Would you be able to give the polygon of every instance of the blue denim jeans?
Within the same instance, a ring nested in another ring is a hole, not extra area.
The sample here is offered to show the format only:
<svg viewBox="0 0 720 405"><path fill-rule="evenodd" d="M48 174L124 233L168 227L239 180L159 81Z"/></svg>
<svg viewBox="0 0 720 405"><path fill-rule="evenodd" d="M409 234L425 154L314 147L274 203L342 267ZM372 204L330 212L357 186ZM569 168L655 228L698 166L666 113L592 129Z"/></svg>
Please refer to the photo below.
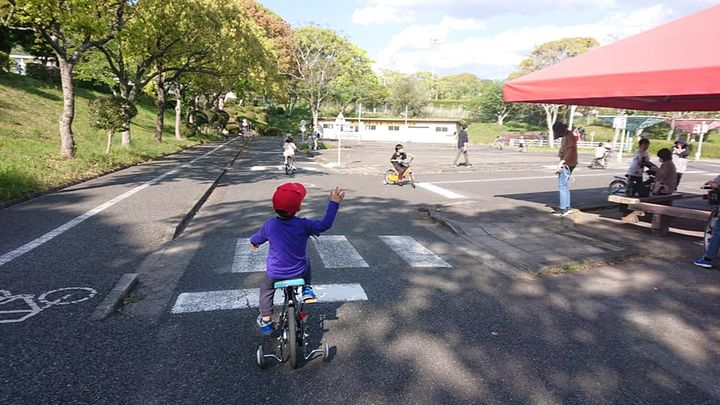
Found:
<svg viewBox="0 0 720 405"><path fill-rule="evenodd" d="M566 166L564 166L558 174L558 181L559 197L560 201L559 208L562 210L570 208L571 200L570 192L569 187L569 180L573 169Z"/></svg>
<svg viewBox="0 0 720 405"><path fill-rule="evenodd" d="M720 219L715 225L714 230L713 228L713 233L709 241L707 250L704 254L704 256L710 259L714 259L716 256L720 247L720 229L718 229L718 223L720 223Z"/></svg>

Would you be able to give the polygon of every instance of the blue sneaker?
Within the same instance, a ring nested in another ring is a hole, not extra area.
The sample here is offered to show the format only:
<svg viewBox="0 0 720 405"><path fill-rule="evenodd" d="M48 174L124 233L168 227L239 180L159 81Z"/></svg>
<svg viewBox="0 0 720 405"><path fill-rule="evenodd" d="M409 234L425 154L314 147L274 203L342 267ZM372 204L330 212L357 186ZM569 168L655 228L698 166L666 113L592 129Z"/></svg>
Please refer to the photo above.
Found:
<svg viewBox="0 0 720 405"><path fill-rule="evenodd" d="M273 327L272 320L268 321L264 321L262 318L262 315L258 315L258 317L256 321L256 323L259 329L263 335L269 335L273 332Z"/></svg>
<svg viewBox="0 0 720 405"><path fill-rule="evenodd" d="M696 259L694 263L697 266L705 268L712 268L712 261L704 257L699 257L701 258Z"/></svg>
<svg viewBox="0 0 720 405"><path fill-rule="evenodd" d="M317 299L311 286L306 286L304 287L303 288L302 299L304 303L313 303L317 302Z"/></svg>

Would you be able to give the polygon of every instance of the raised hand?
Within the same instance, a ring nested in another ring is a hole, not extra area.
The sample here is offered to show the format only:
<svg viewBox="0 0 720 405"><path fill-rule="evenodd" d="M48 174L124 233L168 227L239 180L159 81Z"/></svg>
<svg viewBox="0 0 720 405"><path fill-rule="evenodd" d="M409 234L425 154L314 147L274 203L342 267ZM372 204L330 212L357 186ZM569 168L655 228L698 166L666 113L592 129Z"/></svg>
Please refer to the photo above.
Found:
<svg viewBox="0 0 720 405"><path fill-rule="evenodd" d="M340 189L337 185L336 188L330 192L330 200L339 203L343 200L345 196L345 192Z"/></svg>

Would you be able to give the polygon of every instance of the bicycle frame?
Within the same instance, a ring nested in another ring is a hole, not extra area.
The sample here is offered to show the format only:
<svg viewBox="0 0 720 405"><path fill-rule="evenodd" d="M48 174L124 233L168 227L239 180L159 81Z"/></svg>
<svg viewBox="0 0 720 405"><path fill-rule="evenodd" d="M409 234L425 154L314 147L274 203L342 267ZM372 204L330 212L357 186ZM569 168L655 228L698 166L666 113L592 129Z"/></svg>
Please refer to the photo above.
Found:
<svg viewBox="0 0 720 405"><path fill-rule="evenodd" d="M271 358L277 360L280 364L289 361L290 357L290 350L297 350L297 348L288 347L290 339L290 322L295 322L296 327L295 330L297 344L302 345L302 355L305 361L312 359L315 354L320 354L327 359L329 356L329 348L327 344L323 345L322 348L313 350L308 353L308 334L305 327L305 319L308 315L304 310L304 304L302 298L302 286L287 286L282 288L284 296L282 310L278 322L278 329L279 333L277 339L279 356L273 353L269 354L265 354L260 351L258 353L258 362L265 358ZM288 307L294 307L294 319L288 319Z"/></svg>

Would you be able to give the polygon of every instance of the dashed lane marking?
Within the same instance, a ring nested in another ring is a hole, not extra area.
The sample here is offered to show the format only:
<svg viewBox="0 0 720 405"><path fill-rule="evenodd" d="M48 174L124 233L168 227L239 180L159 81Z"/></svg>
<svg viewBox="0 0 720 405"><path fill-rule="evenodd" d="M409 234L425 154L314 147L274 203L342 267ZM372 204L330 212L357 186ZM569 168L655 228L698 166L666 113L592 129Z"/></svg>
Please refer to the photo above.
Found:
<svg viewBox="0 0 720 405"><path fill-rule="evenodd" d="M452 199L461 199L466 197L446 189L442 188L431 183L426 183L416 183L417 187L419 187L435 193L447 198ZM436 183L442 183L440 182L433 182Z"/></svg>
<svg viewBox="0 0 720 405"><path fill-rule="evenodd" d="M259 289L239 289L237 290L226 290L184 293L179 295L171 311L173 313L191 313L222 310L230 310L259 307ZM368 297L360 284L353 283L351 284L336 284L314 285L313 288L319 303L332 302L367 301ZM283 293L276 292L274 299L275 305L283 305Z"/></svg>

